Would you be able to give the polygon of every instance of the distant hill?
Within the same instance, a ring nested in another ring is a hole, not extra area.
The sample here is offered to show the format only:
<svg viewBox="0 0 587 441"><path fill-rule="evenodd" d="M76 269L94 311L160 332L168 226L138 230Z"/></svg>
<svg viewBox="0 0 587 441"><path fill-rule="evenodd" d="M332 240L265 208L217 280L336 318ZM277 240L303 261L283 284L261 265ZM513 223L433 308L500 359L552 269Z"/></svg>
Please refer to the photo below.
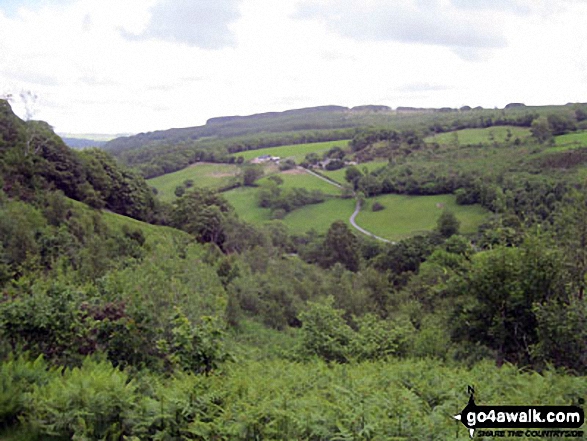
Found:
<svg viewBox="0 0 587 441"><path fill-rule="evenodd" d="M131 133L108 134L94 133L57 133L70 148L77 148L79 149L91 147L100 147L107 143L108 141L125 136L131 136Z"/></svg>
<svg viewBox="0 0 587 441"><path fill-rule="evenodd" d="M272 119L281 119L291 117L299 117L304 118L309 115L314 116L320 113L338 113L350 110L347 107L331 105L329 106L322 106L298 109L289 110L281 112L268 112L244 116L236 116L218 117L209 119L205 125L209 125L223 123L230 123L246 121L254 121Z"/></svg>
<svg viewBox="0 0 587 441"><path fill-rule="evenodd" d="M352 109L342 106L329 105L289 110L281 112L268 112L244 116L228 116L216 117L208 119L205 125L185 128L175 128L139 134L133 136L117 138L104 144L104 148L111 151L115 154L129 149L133 149L162 142L172 145L189 142L205 138L227 138L262 133L296 132L307 130L326 130L348 128L370 125L369 116L377 118L377 123L383 123L381 116L385 114L390 115L394 114L390 107L382 106L359 106Z"/></svg>
<svg viewBox="0 0 587 441"><path fill-rule="evenodd" d="M528 128L537 116L558 113L565 119L573 114L575 106L510 106L505 109L486 109L464 106L460 108L437 108L398 107L394 109L380 105L363 105L350 108L336 105L327 105L279 112L268 112L244 116L235 115L210 118L205 125L182 128L174 128L113 139L102 146L123 164L137 170L147 179L179 170L197 162L234 162L236 153L270 147L352 139L360 135L364 130L380 129L417 134L421 137L467 128L480 128L509 125Z"/></svg>

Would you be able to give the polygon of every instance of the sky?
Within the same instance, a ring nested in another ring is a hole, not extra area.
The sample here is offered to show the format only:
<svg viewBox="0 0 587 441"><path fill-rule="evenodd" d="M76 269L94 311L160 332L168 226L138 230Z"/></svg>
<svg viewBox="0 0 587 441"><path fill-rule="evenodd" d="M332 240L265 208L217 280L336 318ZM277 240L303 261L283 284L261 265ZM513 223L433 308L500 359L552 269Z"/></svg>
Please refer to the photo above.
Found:
<svg viewBox="0 0 587 441"><path fill-rule="evenodd" d="M324 105L358 106L367 104L424 107L502 107L511 102L540 105L587 101L587 0L0 0L0 96L12 95L12 106L20 117L46 120L59 133L81 134L88 133L119 134L201 125L210 117L250 114Z"/></svg>

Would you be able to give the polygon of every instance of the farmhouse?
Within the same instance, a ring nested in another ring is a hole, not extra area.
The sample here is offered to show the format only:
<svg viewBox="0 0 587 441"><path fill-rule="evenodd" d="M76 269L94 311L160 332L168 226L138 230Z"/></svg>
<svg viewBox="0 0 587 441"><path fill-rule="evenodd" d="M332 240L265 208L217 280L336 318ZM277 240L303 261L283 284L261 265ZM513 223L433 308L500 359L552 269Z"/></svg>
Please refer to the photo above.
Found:
<svg viewBox="0 0 587 441"><path fill-rule="evenodd" d="M260 164L262 163L273 162L279 165L280 157L268 155L261 155L251 160L251 163L256 164Z"/></svg>

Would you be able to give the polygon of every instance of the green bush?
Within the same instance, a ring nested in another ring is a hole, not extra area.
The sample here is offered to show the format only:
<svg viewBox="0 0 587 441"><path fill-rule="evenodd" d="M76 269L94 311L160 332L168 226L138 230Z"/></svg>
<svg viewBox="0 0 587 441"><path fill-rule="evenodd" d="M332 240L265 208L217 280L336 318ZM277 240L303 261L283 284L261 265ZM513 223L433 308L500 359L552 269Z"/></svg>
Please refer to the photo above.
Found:
<svg viewBox="0 0 587 441"><path fill-rule="evenodd" d="M351 346L352 350L352 354L358 361L383 359L392 356L405 356L412 345L411 341L415 332L413 325L408 320L400 321L382 320L372 314L367 314L355 320L358 326L358 331L353 338Z"/></svg>
<svg viewBox="0 0 587 441"><path fill-rule="evenodd" d="M353 330L348 326L343 318L344 311L333 308L334 298L330 297L323 303L309 303L308 309L299 315L302 322L300 354L305 355L316 355L327 361L345 362L349 360L350 352L350 343L353 337Z"/></svg>
<svg viewBox="0 0 587 441"><path fill-rule="evenodd" d="M538 342L532 349L532 355L539 364L551 363L558 367L566 367L583 376L587 373L587 304L581 299L573 298L567 303L554 300L535 305L533 309L537 317L537 323Z"/></svg>
<svg viewBox="0 0 587 441"><path fill-rule="evenodd" d="M378 202L374 202L372 206L372 211L375 212L381 211L385 209L385 206Z"/></svg>

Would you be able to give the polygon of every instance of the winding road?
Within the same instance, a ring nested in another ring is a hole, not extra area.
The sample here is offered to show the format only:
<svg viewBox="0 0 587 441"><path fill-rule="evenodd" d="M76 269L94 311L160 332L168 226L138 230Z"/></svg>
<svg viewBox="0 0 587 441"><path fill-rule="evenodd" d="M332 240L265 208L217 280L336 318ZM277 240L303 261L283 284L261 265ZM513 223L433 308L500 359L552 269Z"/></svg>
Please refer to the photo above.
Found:
<svg viewBox="0 0 587 441"><path fill-rule="evenodd" d="M356 229L362 233L371 237L377 240L388 243L395 244L395 242L393 242L384 238L382 238L368 231L357 225L355 221L355 217L357 216L360 211L361 207L360 201L357 200L355 210L351 216L349 220L352 226Z"/></svg>
<svg viewBox="0 0 587 441"><path fill-rule="evenodd" d="M310 174L330 184L342 189L342 185L338 183L312 171L308 169L302 167L298 167L298 169L301 169Z"/></svg>
<svg viewBox="0 0 587 441"><path fill-rule="evenodd" d="M349 220L350 224L357 230L362 233L375 239L386 243L395 244L395 242L386 239L378 236L368 231L356 224L355 219L360 211L361 207L360 201L357 200L355 210L351 216ZM342 185L324 177L308 169L298 166L298 169L301 169L310 174L326 182L339 188L342 188Z"/></svg>

